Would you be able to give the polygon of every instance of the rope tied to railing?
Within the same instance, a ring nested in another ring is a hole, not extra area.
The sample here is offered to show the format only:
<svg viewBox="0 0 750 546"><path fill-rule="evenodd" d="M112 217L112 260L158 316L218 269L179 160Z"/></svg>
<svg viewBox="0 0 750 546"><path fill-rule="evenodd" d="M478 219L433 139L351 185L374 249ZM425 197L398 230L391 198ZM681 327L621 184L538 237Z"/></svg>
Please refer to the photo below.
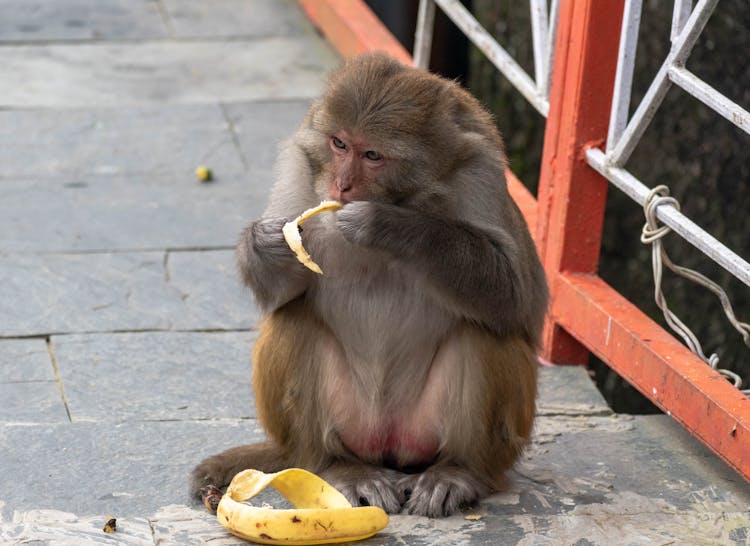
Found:
<svg viewBox="0 0 750 546"><path fill-rule="evenodd" d="M672 231L669 226L659 225L656 211L659 206L672 206L680 211L680 204L675 198L669 195L669 188L665 185L659 185L652 189L645 199L644 212L647 221L642 230L641 243L652 245L652 266L655 285L654 299L657 305L662 311L669 327L682 338L690 350L720 374L731 381L738 389L742 387L742 378L734 372L718 367L719 358L716 352L707 357L704 353L700 342L692 331L669 309L662 288L663 265L674 273L709 290L717 296L728 320L741 335L745 344L750 347L750 325L737 319L730 301L725 291L717 284L698 272L675 264L671 261L663 245L662 238Z"/></svg>

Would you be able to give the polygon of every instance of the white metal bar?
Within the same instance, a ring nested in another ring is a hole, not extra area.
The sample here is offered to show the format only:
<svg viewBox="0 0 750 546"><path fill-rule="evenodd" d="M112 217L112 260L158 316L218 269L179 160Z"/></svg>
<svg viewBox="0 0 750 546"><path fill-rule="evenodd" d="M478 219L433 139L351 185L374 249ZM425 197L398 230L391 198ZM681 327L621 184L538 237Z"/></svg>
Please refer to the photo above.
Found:
<svg viewBox="0 0 750 546"><path fill-rule="evenodd" d="M668 72L670 80L721 115L727 119L745 132L750 134L750 113L729 99L718 91L684 68L678 67L671 67Z"/></svg>
<svg viewBox="0 0 750 546"><path fill-rule="evenodd" d="M669 68L674 65L682 65L690 53L716 5L719 0L700 0L658 72L615 147L607 150L608 161L613 165L622 165L627 161L664 98L670 86L668 75Z"/></svg>
<svg viewBox="0 0 750 546"><path fill-rule="evenodd" d="M642 8L642 0L626 0L624 10L618 55L618 61L615 79L611 113L608 132L606 149L611 149L615 147L627 125L629 113L633 76Z"/></svg>
<svg viewBox="0 0 750 546"><path fill-rule="evenodd" d="M671 206L662 206L657 208L656 214L660 221L669 227L698 249L748 286L750 286L750 264L704 230L675 208ZM650 190L640 181L624 169L610 165L604 153L596 148L589 148L586 153L587 163L596 170L642 207Z"/></svg>
<svg viewBox="0 0 750 546"><path fill-rule="evenodd" d="M543 96L548 100L551 86L556 40L559 10L559 0L552 0L549 15L549 26L547 58L546 67L547 73L545 77L545 85L542 91Z"/></svg>
<svg viewBox="0 0 750 546"><path fill-rule="evenodd" d="M690 16L692 9L692 0L675 0L674 4L670 38L671 42L674 43L683 29Z"/></svg>
<svg viewBox="0 0 750 546"><path fill-rule="evenodd" d="M424 69L428 69L429 65L432 45L435 11L435 4L434 0L420 0L418 11L417 23L415 32L414 55L414 66Z"/></svg>
<svg viewBox="0 0 750 546"><path fill-rule="evenodd" d="M548 58L548 25L547 0L529 0L530 9L533 51L534 63L534 73L536 84L537 92L543 95L547 86L546 81L548 72L546 65Z"/></svg>
<svg viewBox="0 0 750 546"><path fill-rule="evenodd" d="M538 93L534 82L520 66L494 39L478 22L458 0L433 0L462 31L487 57L531 104L539 112L546 117L549 109L549 103L546 97Z"/></svg>

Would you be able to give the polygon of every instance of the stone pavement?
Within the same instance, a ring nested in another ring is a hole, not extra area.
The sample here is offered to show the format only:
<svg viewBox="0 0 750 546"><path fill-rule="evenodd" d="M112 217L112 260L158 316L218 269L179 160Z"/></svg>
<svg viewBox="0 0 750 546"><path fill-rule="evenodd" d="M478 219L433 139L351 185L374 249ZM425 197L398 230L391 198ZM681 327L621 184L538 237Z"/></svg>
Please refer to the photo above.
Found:
<svg viewBox="0 0 750 546"><path fill-rule="evenodd" d="M276 144L298 123L310 100L320 91L324 73L339 61L292 0L0 0L0 544L76 545L241 544L186 495L187 473L204 455L263 436L254 413L249 357L257 311L235 277L233 248L238 232L264 208ZM463 514L442 520L396 516L384 532L362 544L750 544L750 492L747 484L665 416L636 417L612 414L581 369L545 368L542 372L538 420L533 444L508 481L507 489ZM192 172L200 164L213 168L216 180L202 185ZM108 535L101 530L109 514L118 517L118 532Z"/></svg>

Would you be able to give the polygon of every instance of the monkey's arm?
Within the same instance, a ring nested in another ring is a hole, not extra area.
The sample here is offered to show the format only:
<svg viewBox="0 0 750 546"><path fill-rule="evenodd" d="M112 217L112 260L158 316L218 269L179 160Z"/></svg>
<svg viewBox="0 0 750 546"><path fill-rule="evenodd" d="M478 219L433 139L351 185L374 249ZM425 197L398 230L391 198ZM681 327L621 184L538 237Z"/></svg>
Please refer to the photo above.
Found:
<svg viewBox="0 0 750 546"><path fill-rule="evenodd" d="M545 312L547 293L543 273L533 249L530 238L524 233L513 238L507 230L498 227L482 229L467 222L451 220L392 205L363 201L350 203L338 212L338 226L346 239L353 243L385 251L408 264L421 274L447 306L471 320L475 320L500 333L520 333L534 338Z"/></svg>
<svg viewBox="0 0 750 546"><path fill-rule="evenodd" d="M251 224L242 232L237 247L237 260L240 273L245 284L251 288L262 311L267 312L274 311L301 294L307 289L314 274L299 262L285 241L282 231L283 225L297 216L301 211L318 204L319 199L313 192L311 170L303 152L291 139L281 149L276 168L276 179L271 193L269 205L262 217Z"/></svg>

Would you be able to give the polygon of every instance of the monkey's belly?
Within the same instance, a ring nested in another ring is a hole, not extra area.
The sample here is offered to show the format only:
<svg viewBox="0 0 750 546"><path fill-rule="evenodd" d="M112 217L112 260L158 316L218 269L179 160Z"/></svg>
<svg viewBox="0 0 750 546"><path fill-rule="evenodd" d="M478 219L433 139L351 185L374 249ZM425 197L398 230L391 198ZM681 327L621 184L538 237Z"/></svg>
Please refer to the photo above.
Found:
<svg viewBox="0 0 750 546"><path fill-rule="evenodd" d="M446 352L442 346L433 357L428 356L420 364L426 372L403 375L406 363L402 362L395 377L388 379L377 374L361 374L362 368L371 371L378 366L372 363L357 362L354 366L346 360L338 342L331 337L324 355L323 390L334 430L346 448L364 461L398 467L411 467L429 464L436 459L442 443L444 410L448 397L450 359L445 357Z"/></svg>

